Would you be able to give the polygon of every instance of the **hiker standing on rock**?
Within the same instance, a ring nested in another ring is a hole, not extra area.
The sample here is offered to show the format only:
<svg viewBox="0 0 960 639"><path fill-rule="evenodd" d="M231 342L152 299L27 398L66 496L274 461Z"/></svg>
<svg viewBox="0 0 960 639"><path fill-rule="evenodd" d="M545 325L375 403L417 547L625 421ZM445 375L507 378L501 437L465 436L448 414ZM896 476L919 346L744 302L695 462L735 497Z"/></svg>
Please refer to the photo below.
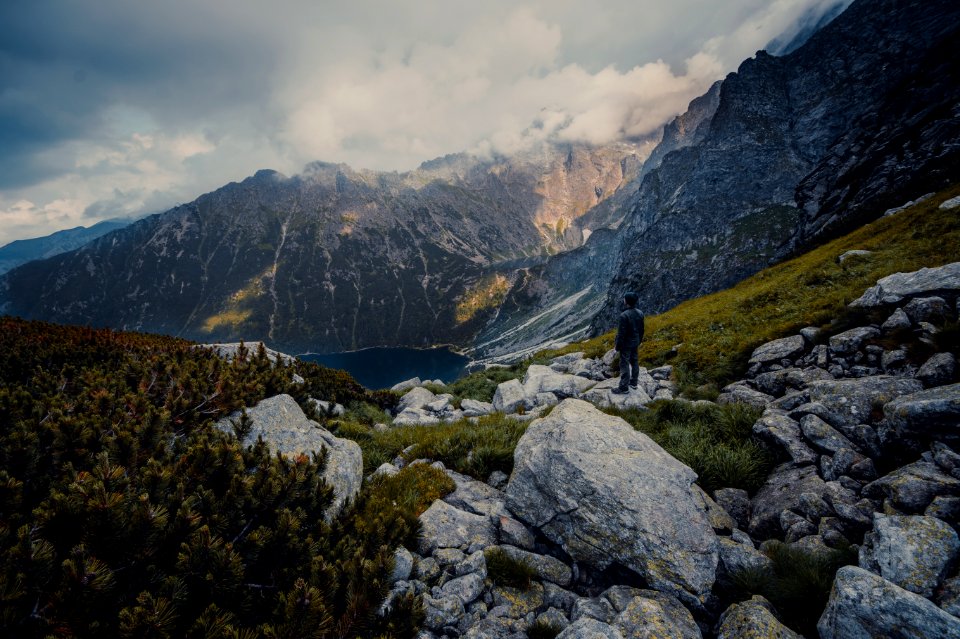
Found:
<svg viewBox="0 0 960 639"><path fill-rule="evenodd" d="M636 307L639 298L635 292L627 292L624 296L624 302L628 308L620 314L615 344L615 348L619 352L621 376L618 388L611 391L616 394L625 394L629 392L629 388L637 388L639 375L638 348L644 333L644 316Z"/></svg>

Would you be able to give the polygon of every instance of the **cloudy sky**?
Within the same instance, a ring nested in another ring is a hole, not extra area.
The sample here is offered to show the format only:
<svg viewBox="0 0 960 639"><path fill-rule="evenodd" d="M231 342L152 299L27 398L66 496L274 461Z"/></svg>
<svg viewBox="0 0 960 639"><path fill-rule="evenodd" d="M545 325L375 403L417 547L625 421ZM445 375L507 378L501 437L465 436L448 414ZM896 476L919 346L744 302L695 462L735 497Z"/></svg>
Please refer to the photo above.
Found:
<svg viewBox="0 0 960 639"><path fill-rule="evenodd" d="M266 167L296 174L310 160L345 162L355 167L403 171L451 151L509 152L541 136L598 143L651 134L712 84L811 12L836 4L837 0L533 0L355 0L349 3L318 0L4 0L0 5L0 244L109 218L160 211Z"/></svg>

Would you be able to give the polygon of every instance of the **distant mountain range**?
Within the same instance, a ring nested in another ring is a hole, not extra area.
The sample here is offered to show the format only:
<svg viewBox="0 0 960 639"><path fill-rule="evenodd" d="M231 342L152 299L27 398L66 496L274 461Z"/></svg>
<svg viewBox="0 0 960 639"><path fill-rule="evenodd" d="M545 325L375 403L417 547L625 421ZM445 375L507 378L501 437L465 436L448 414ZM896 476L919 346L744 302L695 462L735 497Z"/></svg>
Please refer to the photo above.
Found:
<svg viewBox="0 0 960 639"><path fill-rule="evenodd" d="M637 290L645 312L660 312L688 298L723 289L769 265L960 178L960 59L953 50L960 39L960 4L952 0L858 0L834 17L845 2L804 22L789 38L772 44L783 56L760 52L690 105L689 110L665 127L658 147L637 143L602 146L547 144L514 156L483 159L461 154L440 158L408 173L379 173L319 162L293 178L267 170L51 259L28 263L0 277L0 303L5 311L28 317L163 332L203 339L263 339L286 350L341 351L376 345L456 344L483 358L510 357L545 343L611 329L624 290Z"/></svg>
<svg viewBox="0 0 960 639"><path fill-rule="evenodd" d="M120 229L132 223L133 219L113 219L100 222L89 227L79 226L71 229L61 230L46 236L31 239L17 240L0 247L0 275L16 267L31 261L49 258L76 249L93 240L114 230Z"/></svg>

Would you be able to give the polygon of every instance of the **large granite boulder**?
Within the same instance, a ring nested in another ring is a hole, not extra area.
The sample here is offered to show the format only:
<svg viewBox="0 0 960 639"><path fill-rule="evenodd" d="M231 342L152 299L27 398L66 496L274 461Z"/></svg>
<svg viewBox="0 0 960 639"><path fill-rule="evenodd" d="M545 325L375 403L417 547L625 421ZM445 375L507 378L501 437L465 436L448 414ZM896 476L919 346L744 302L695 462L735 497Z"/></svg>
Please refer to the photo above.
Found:
<svg viewBox="0 0 960 639"><path fill-rule="evenodd" d="M620 409L639 408L644 407L652 401L650 396L638 383L638 388L629 390L627 394L615 394L611 391L619 386L619 378L611 378L598 383L592 388L583 393L582 399L601 407L608 407L612 406Z"/></svg>
<svg viewBox="0 0 960 639"><path fill-rule="evenodd" d="M879 416L873 413L878 407L899 397L922 391L923 385L917 380L885 376L863 377L865 378L814 382L808 386L808 390L811 402L822 404L839 422L830 424L846 434L848 430L860 424L876 421Z"/></svg>
<svg viewBox="0 0 960 639"><path fill-rule="evenodd" d="M909 514L920 513L938 496L960 496L960 480L944 473L935 463L922 460L899 468L865 486L862 491L863 496L872 499L888 499L894 507Z"/></svg>
<svg viewBox="0 0 960 639"><path fill-rule="evenodd" d="M876 285L867 290L861 297L851 303L850 306L868 308L892 304L898 304L907 298L947 291L960 291L960 261L935 268L923 268L917 271L908 273L896 273L879 280Z"/></svg>
<svg viewBox="0 0 960 639"><path fill-rule="evenodd" d="M760 346L755 349L750 357L749 364L759 364L761 365L778 363L784 359L791 359L804 352L806 345L804 338L800 335L792 336L771 341Z"/></svg>
<svg viewBox="0 0 960 639"><path fill-rule="evenodd" d="M873 639L879 637L888 637L902 639L942 639L948 637L960 637L960 619L945 612L924 597L907 591L874 574L855 566L845 566L837 572L832 591L826 608L818 623L818 629L821 639Z"/></svg>
<svg viewBox="0 0 960 639"><path fill-rule="evenodd" d="M559 398L579 397L582 393L594 385L594 381L581 376L559 373L547 366L539 365L530 365L523 380L523 385L526 395L532 397L540 393L552 393Z"/></svg>
<svg viewBox="0 0 960 639"><path fill-rule="evenodd" d="M358 444L350 440L338 438L314 421L308 419L299 405L290 395L283 394L262 400L255 406L246 410L252 426L242 441L243 445L251 445L261 438L273 449L287 456L307 455L327 449L327 463L323 478L333 488L334 500L324 517L329 521L340 512L347 501L353 499L359 491L363 477L362 452ZM233 433L233 422L240 420L241 413L237 412L217 422L216 427L225 432Z"/></svg>
<svg viewBox="0 0 960 639"><path fill-rule="evenodd" d="M713 585L718 558L717 540L701 504L692 487L696 474L621 419L603 413L582 400L565 400L547 417L533 421L515 449L515 467L506 491L508 508L521 520L539 529L576 560L603 569L615 562L640 574L653 588L673 594L686 602L701 602Z"/></svg>
<svg viewBox="0 0 960 639"><path fill-rule="evenodd" d="M884 439L911 438L923 439L930 438L942 438L952 442L960 439L960 430L957 426L960 422L960 384L934 388L899 397L883 406L887 427L883 432Z"/></svg>
<svg viewBox="0 0 960 639"><path fill-rule="evenodd" d="M946 579L950 570L954 568L960 549L960 539L955 531L946 523L933 517L919 516L887 516L877 512L874 521L874 530L868 534L860 551L860 566L878 574L900 587L928 598L932 597L936 588Z"/></svg>
<svg viewBox="0 0 960 639"><path fill-rule="evenodd" d="M535 403L534 399L528 396L522 383L518 380L512 379L499 384L495 392L492 402L493 407L496 411L506 413L512 413L522 408L528 410L534 407Z"/></svg>

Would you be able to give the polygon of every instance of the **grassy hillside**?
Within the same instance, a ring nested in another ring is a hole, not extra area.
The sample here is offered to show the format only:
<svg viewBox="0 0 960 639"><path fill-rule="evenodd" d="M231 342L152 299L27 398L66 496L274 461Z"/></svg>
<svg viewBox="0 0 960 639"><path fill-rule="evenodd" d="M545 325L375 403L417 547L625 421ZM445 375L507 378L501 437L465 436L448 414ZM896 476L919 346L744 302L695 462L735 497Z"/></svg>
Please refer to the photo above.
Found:
<svg viewBox="0 0 960 639"><path fill-rule="evenodd" d="M939 210L940 203L960 194L960 185L955 185L922 203L868 225L795 258L771 267L729 289L685 302L662 314L647 318L645 338L640 350L641 365L654 366L669 362L678 367L678 380L688 387L708 383L720 386L742 375L750 354L755 347L769 340L795 333L806 325L830 328L831 322L846 315L846 305L885 275L960 261L960 212ZM610 332L594 339L538 354L537 361L574 351L586 351L589 356L600 356L613 346L614 333ZM849 259L840 264L836 258L844 252L857 249L872 251L868 256Z"/></svg>

